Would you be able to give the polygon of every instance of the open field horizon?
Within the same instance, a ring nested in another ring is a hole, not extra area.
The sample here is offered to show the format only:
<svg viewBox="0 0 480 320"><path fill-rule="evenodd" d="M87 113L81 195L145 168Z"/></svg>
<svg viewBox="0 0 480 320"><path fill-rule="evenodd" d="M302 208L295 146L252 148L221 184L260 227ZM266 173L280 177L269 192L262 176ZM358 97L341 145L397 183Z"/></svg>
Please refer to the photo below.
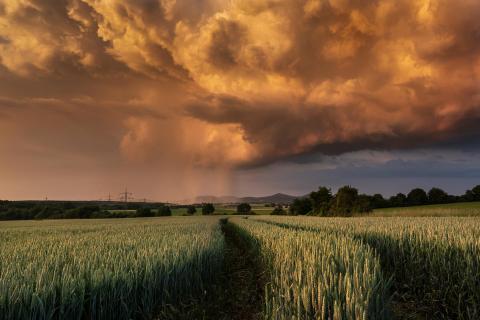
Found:
<svg viewBox="0 0 480 320"><path fill-rule="evenodd" d="M480 320L480 0L0 0L0 320L458 320Z"/></svg>

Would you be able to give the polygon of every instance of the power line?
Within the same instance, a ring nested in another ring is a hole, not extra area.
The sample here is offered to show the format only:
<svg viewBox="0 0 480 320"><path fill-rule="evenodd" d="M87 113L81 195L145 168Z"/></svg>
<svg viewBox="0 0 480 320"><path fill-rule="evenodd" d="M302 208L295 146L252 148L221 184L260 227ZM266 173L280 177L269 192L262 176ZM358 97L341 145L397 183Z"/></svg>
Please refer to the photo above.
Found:
<svg viewBox="0 0 480 320"><path fill-rule="evenodd" d="M103 197L97 200L100 201L106 201L110 202L115 201L117 200L125 203L130 202L135 202L152 203L157 201L150 199L149 199L145 197L141 198L133 197L133 193L129 192L127 188L124 189L126 190L120 193L119 194L118 198L116 199L112 197L111 193L108 193L108 196Z"/></svg>
<svg viewBox="0 0 480 320"><path fill-rule="evenodd" d="M125 191L121 193L120 194L120 198L123 202L127 203L129 201L127 200L132 200L133 198L133 193L130 192L129 193L127 188L125 188Z"/></svg>

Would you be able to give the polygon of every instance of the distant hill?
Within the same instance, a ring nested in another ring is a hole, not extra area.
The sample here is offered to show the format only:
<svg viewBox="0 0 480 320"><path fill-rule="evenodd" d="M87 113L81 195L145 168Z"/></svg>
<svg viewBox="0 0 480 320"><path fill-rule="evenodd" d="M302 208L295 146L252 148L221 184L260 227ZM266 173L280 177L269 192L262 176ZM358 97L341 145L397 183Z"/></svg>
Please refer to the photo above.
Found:
<svg viewBox="0 0 480 320"><path fill-rule="evenodd" d="M249 203L285 203L285 204L293 202L294 199L299 198L298 196L294 196L280 193L269 196L257 197L246 197L224 196L219 197L215 196L199 196L195 198L194 202L197 203L240 203L244 202Z"/></svg>
<svg viewBox="0 0 480 320"><path fill-rule="evenodd" d="M195 203L235 203L240 202L240 198L232 196L219 196L221 197L215 196L197 196L194 200Z"/></svg>
<svg viewBox="0 0 480 320"><path fill-rule="evenodd" d="M248 197L240 198L240 202L253 203L291 203L295 199L300 197L279 193L273 195L269 196L261 197Z"/></svg>

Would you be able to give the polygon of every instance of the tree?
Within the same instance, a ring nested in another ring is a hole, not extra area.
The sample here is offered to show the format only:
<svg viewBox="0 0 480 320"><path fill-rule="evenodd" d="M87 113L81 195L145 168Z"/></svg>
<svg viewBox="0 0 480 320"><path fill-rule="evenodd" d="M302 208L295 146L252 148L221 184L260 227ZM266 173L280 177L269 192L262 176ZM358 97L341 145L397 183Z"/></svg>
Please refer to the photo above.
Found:
<svg viewBox="0 0 480 320"><path fill-rule="evenodd" d="M275 207L271 214L272 215L286 215L286 212L281 205L279 205Z"/></svg>
<svg viewBox="0 0 480 320"><path fill-rule="evenodd" d="M76 208L64 211L60 213L54 214L50 214L50 218L58 218L63 219L61 218L80 219L86 219L91 218L91 215L96 212L100 211L100 208L97 206L81 206ZM55 210L54 207L51 209Z"/></svg>
<svg viewBox="0 0 480 320"><path fill-rule="evenodd" d="M68 202L64 202L62 205L62 209L64 210L68 210L76 208L75 207L74 203L70 201L66 201Z"/></svg>
<svg viewBox="0 0 480 320"><path fill-rule="evenodd" d="M170 216L172 215L170 207L163 204L161 204L158 208L156 216Z"/></svg>
<svg viewBox="0 0 480 320"><path fill-rule="evenodd" d="M428 203L428 198L427 194L423 189L419 188L415 188L408 193L407 197L407 201L408 205L423 205Z"/></svg>
<svg viewBox="0 0 480 320"><path fill-rule="evenodd" d="M474 201L480 201L480 185L478 185L471 189L473 197Z"/></svg>
<svg viewBox="0 0 480 320"><path fill-rule="evenodd" d="M435 188L434 186L428 193L428 202L432 204L436 204L447 203L449 199L449 197L447 193L441 189L439 188Z"/></svg>
<svg viewBox="0 0 480 320"><path fill-rule="evenodd" d="M372 203L371 199L374 198L364 194L362 194L357 197L352 212L355 213L367 213L372 211Z"/></svg>
<svg viewBox="0 0 480 320"><path fill-rule="evenodd" d="M374 194L371 198L371 206L374 208L383 208L388 207L388 203L381 194Z"/></svg>
<svg viewBox="0 0 480 320"><path fill-rule="evenodd" d="M330 205L333 198L332 194L330 189L325 187L319 187L318 190L310 193L310 199L311 201L313 214L322 216L326 216L329 215Z"/></svg>
<svg viewBox="0 0 480 320"><path fill-rule="evenodd" d="M470 202L475 201L475 197L473 192L471 191L473 190L467 190L463 196L461 197L463 201L465 201Z"/></svg>
<svg viewBox="0 0 480 320"><path fill-rule="evenodd" d="M61 213L62 212L55 207L51 206L45 206L36 214L35 219L44 219L51 218ZM73 217L70 218L79 218L78 214L76 212Z"/></svg>
<svg viewBox="0 0 480 320"><path fill-rule="evenodd" d="M237 213L240 214L247 214L251 213L251 208L250 204L246 203L239 203L237 207Z"/></svg>
<svg viewBox="0 0 480 320"><path fill-rule="evenodd" d="M401 207L406 205L407 203L407 197L405 194L401 193L397 193L397 195L390 197L389 202L390 202L390 206L395 207Z"/></svg>
<svg viewBox="0 0 480 320"><path fill-rule="evenodd" d="M298 198L294 200L289 209L291 214L296 215L305 215L311 212L312 208L312 204L309 198Z"/></svg>
<svg viewBox="0 0 480 320"><path fill-rule="evenodd" d="M205 215L209 215L214 213L215 212L215 208L213 204L211 203L204 203L202 206L202 214Z"/></svg>
<svg viewBox="0 0 480 320"><path fill-rule="evenodd" d="M194 215L197 211L195 206L191 205L187 207L187 214L192 215Z"/></svg>
<svg viewBox="0 0 480 320"><path fill-rule="evenodd" d="M337 215L347 216L351 216L354 212L357 202L358 198L358 190L350 186L344 186L338 190L333 202L333 206L332 208L333 212Z"/></svg>
<svg viewBox="0 0 480 320"><path fill-rule="evenodd" d="M154 215L154 214L150 208L143 207L136 210L136 216L141 217L153 217Z"/></svg>

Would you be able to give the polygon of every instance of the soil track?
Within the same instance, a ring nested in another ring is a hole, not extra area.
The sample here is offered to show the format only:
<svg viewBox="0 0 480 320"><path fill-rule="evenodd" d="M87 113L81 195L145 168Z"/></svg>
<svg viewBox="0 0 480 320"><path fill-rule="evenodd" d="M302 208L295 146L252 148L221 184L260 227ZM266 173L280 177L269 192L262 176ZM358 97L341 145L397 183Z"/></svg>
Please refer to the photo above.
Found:
<svg viewBox="0 0 480 320"><path fill-rule="evenodd" d="M247 247L245 242L235 232L228 223L228 220L222 220L222 230L225 236L226 246L224 265L222 292L223 300L222 306L224 310L219 312L217 319L248 320L262 319L262 313L264 288L263 273L256 258Z"/></svg>
<svg viewBox="0 0 480 320"><path fill-rule="evenodd" d="M155 319L196 320L200 319L211 320L253 320L262 319L264 289L263 272L257 258L242 239L234 230L226 218L220 221L225 240L225 248L222 272L219 274L215 283L211 283L205 291L203 296L186 302L179 306L166 306L159 311Z"/></svg>

